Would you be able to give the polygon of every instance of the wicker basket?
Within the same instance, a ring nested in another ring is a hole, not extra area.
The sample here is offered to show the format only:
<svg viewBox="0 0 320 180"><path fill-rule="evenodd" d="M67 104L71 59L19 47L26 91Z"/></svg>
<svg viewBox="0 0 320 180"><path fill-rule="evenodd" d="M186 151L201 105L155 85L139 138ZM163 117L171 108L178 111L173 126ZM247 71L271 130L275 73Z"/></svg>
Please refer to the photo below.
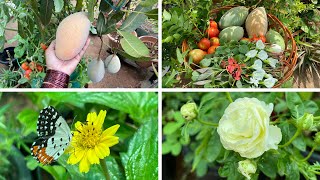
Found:
<svg viewBox="0 0 320 180"><path fill-rule="evenodd" d="M269 27L274 29L280 33L280 31L282 28L283 33L281 33L283 35L285 42L285 49L284 53L289 55L287 55L283 56L279 61L280 61L282 65L281 70L283 73L283 77L280 79L278 81L273 88L277 88L279 87L287 81L289 80L293 73L296 65L298 56L297 55L297 48L296 43L291 33L288 29L288 28L284 26L282 22L275 16L271 14L267 14ZM224 10L228 10L238 6L225 6L223 7L217 8L212 10L211 13L211 17L214 17L215 20L217 15L220 11ZM182 51L184 51L188 49L188 47L186 42L185 40L182 44Z"/></svg>

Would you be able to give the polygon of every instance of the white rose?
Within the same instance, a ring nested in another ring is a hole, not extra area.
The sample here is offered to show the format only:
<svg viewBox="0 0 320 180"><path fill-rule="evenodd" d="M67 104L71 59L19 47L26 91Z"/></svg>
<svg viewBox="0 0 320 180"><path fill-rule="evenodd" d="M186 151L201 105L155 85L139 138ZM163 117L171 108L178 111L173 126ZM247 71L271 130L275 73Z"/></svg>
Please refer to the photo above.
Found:
<svg viewBox="0 0 320 180"><path fill-rule="evenodd" d="M271 102L268 106L265 102L260 101L255 98L239 98L228 106L219 122L219 127L218 125L217 131L220 136L221 142L225 149L234 151L239 153L242 157L251 158L255 158L260 156L266 151L270 149L277 149L280 142L282 138L281 130L277 127L269 124L271 114L273 110L273 105Z"/></svg>
<svg viewBox="0 0 320 180"><path fill-rule="evenodd" d="M251 162L251 161L247 159L248 160L239 161L238 164L238 171L244 176L248 179L251 179L251 176L250 175L255 173L257 169L256 163L255 162Z"/></svg>

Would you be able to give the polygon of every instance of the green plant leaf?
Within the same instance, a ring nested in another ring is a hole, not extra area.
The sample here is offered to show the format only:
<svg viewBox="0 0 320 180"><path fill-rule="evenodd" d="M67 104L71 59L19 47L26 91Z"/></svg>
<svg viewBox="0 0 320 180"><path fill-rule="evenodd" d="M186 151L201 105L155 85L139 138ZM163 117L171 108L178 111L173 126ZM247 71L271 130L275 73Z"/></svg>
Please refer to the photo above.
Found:
<svg viewBox="0 0 320 180"><path fill-rule="evenodd" d="M56 13L60 13L64 6L64 1L62 0L54 0L54 4L55 10Z"/></svg>
<svg viewBox="0 0 320 180"><path fill-rule="evenodd" d="M139 5L135 8L134 12L130 13L130 14L125 20L119 29L119 30L123 31L130 32L134 31L144 23L147 18L147 16L143 13L149 11L153 8L151 7L144 7L140 5Z"/></svg>
<svg viewBox="0 0 320 180"><path fill-rule="evenodd" d="M141 6L147 7L151 7L157 3L159 1L157 0L142 0L140 3Z"/></svg>
<svg viewBox="0 0 320 180"><path fill-rule="evenodd" d="M258 163L258 168L267 176L272 179L274 179L276 177L277 173L277 168L276 163L277 165L278 158L277 156L269 152L265 152L263 156Z"/></svg>
<svg viewBox="0 0 320 180"><path fill-rule="evenodd" d="M158 9L153 9L151 10L146 12L145 14L148 18L156 20L158 20Z"/></svg>
<svg viewBox="0 0 320 180"><path fill-rule="evenodd" d="M157 118L155 118L142 125L134 136L130 141L128 150L126 154L120 154L123 163L125 168L126 179L130 180L133 179L157 179L158 175L158 143L157 134L158 130L157 125Z"/></svg>
<svg viewBox="0 0 320 180"><path fill-rule="evenodd" d="M220 138L216 130L215 130L212 136L209 141L207 149L205 155L206 159L208 162L212 162L216 160L220 153L222 148L222 145L220 141Z"/></svg>
<svg viewBox="0 0 320 180"><path fill-rule="evenodd" d="M24 110L20 112L17 116L17 118L20 122L20 123L24 125L22 133L24 137L25 136L26 136L33 132L37 133L36 132L36 127L38 116L38 112L35 111L31 109L24 109Z"/></svg>
<svg viewBox="0 0 320 180"><path fill-rule="evenodd" d="M102 12L100 12L98 17L97 24L97 29L96 27L97 31L97 35L101 37L105 32L106 32L107 28L105 21L105 18Z"/></svg>
<svg viewBox="0 0 320 180"><path fill-rule="evenodd" d="M51 19L53 9L54 5L54 2L51 0L40 0L40 17L41 23L45 26L49 24Z"/></svg>
<svg viewBox="0 0 320 180"><path fill-rule="evenodd" d="M319 109L318 105L313 101L304 101L303 103L305 108L305 112L308 113L312 114L316 113Z"/></svg>
<svg viewBox="0 0 320 180"><path fill-rule="evenodd" d="M94 8L97 1L95 0L88 0L87 2L86 0L88 13L88 17L91 23L92 22L94 21Z"/></svg>
<svg viewBox="0 0 320 180"><path fill-rule="evenodd" d="M149 50L143 42L139 39L130 33L123 31L119 31L118 29L118 33L123 37L120 41L120 43L125 52L132 56L136 58L145 57L149 56Z"/></svg>
<svg viewBox="0 0 320 180"><path fill-rule="evenodd" d="M83 0L77 0L76 3L75 11L77 11L77 12L82 10L83 4Z"/></svg>
<svg viewBox="0 0 320 180"><path fill-rule="evenodd" d="M292 116L297 119L297 118L301 117L304 113L304 105L301 99L297 93L293 92L287 92L285 93L287 105L290 111Z"/></svg>
<svg viewBox="0 0 320 180"><path fill-rule="evenodd" d="M110 156L109 155L106 159L105 158L106 162L110 178L111 179L125 180L125 177L122 170L120 169L118 164L114 157Z"/></svg>

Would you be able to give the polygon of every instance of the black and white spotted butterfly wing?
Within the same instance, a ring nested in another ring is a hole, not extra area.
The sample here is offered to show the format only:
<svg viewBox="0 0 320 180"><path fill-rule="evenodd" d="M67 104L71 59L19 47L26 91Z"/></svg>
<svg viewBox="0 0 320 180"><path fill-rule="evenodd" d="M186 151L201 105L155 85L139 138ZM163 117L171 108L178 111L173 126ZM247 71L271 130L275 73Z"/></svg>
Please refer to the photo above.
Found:
<svg viewBox="0 0 320 180"><path fill-rule="evenodd" d="M70 143L72 137L70 129L68 125L64 119L56 110L56 109L50 106L40 111L40 113L37 124L37 130L39 139L34 142L31 148L32 154L37 160L43 164L48 164L57 159L62 155L66 148Z"/></svg>

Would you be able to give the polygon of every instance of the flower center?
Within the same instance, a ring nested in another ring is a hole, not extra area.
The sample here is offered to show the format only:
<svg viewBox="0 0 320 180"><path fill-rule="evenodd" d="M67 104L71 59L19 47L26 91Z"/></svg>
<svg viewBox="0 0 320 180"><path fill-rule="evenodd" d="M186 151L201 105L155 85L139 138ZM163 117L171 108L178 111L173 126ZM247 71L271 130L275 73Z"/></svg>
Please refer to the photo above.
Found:
<svg viewBox="0 0 320 180"><path fill-rule="evenodd" d="M81 133L80 131L79 142L80 146L82 146L84 148L94 148L99 142L101 134L101 129L96 129L95 126L86 124L84 125L83 126Z"/></svg>

